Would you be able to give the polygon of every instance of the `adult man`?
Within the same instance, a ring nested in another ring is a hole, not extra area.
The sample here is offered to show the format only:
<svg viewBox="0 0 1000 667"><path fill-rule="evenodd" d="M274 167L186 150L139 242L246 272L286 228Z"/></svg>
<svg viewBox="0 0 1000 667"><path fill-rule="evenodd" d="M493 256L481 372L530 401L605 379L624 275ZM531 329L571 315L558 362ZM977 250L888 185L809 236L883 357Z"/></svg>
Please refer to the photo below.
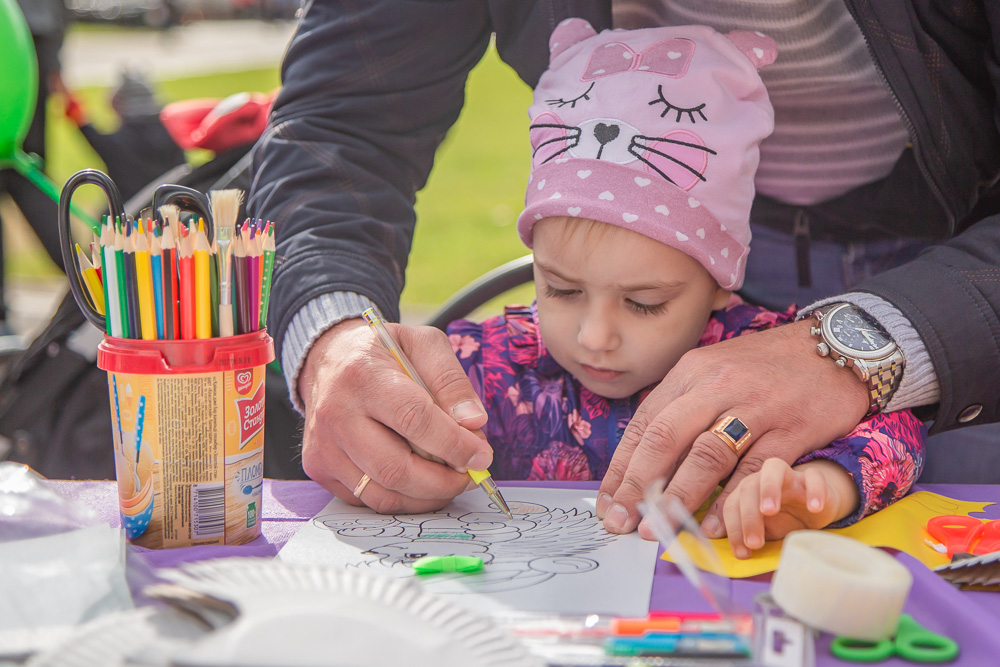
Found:
<svg viewBox="0 0 1000 667"><path fill-rule="evenodd" d="M789 85L808 92L810 70L827 57L856 91L858 116L874 101L887 121L891 161L865 158L866 178L829 190L775 173L753 217L798 246L798 283L810 282L811 244L866 242L888 266L903 265L867 279L834 301L854 304L842 326L853 324L859 347L839 346L832 331L814 334L815 318L688 353L647 400L621 439L598 497L598 512L612 532L631 531L639 521L635 505L653 478L672 478L667 491L695 509L735 467L727 489L771 455L790 461L839 437L876 409L925 406L936 431L998 420L998 395L987 379L1000 372L996 343L1000 289L993 270L1000 256L1000 230L994 218L971 214L1000 173L1000 137L994 121L998 69L988 26L1000 26L1000 10L978 4L961 11L930 1L822 3L837 21L810 25L794 0L769 13L775 3L728 0L697 13L698 21L721 27L728 16L791 22L790 43L801 44L803 36L826 41L825 51L798 60ZM358 503L351 489L364 487L363 502L380 511L421 510L440 506L466 486L467 477L412 456L399 434L462 470L490 462L489 448L463 428L478 428L485 418L445 339L423 329L401 328L398 334L444 409L438 409L401 375L356 317L371 302L395 317L413 223L412 201L430 170L433 152L461 109L465 77L495 32L499 54L531 85L545 67L550 31L565 17L582 16L598 29L611 26L608 2L514 2L372 3L314 2L306 13L284 63L284 85L269 128L257 149L251 210L282 222L279 250L286 262L275 273L271 321L293 395L306 414L303 463L307 473L342 498ZM736 449L710 427L723 417L736 417L749 431L750 450L739 466ZM819 342L853 362L864 362L862 348L879 349L870 380L815 354ZM678 16L709 5L689 0L658 0L641 5ZM807 107L805 94L776 111L776 135ZM751 297L757 272L758 298L778 298L775 279L748 268ZM843 65L842 49L860 44L870 57L856 67ZM842 127L829 139L801 130L805 147L847 136ZM951 238L909 262L914 244ZM621 22L643 21L624 4L614 6ZM778 40L780 65L783 43L771 24L759 26ZM763 158L761 174L787 158ZM719 534L713 512L704 523L709 533ZM861 318L862 311L876 315L876 324Z"/></svg>

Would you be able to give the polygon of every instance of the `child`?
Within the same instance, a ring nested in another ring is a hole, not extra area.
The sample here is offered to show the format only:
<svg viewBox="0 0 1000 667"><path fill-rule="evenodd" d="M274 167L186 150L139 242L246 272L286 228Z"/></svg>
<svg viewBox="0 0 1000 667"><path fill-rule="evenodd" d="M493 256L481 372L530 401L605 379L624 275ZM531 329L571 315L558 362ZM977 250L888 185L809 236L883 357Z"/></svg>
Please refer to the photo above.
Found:
<svg viewBox="0 0 1000 667"><path fill-rule="evenodd" d="M479 324L458 320L447 328L452 345L490 416L484 431L494 449L493 476L498 479L597 480L604 475L615 448L638 405L687 350L793 320L795 307L778 314L746 304L732 294L742 283L750 236L749 220L759 142L773 130L773 112L756 69L775 60L774 41L758 33L737 31L724 36L707 27L677 27L595 33L587 22L573 18L557 27L550 40L550 66L535 89L530 128L533 157L524 210L518 220L519 235L534 252L535 307L508 306L504 315ZM729 498L723 516L737 557L797 528L849 524L895 501L909 490L923 464L922 424L906 411L876 415L846 436L800 460L793 468L776 459L743 481Z"/></svg>
<svg viewBox="0 0 1000 667"><path fill-rule="evenodd" d="M150 184L159 185L156 181L172 168L185 163L185 154L168 133L159 116L161 108L144 76L123 70L119 84L110 97L111 107L119 117L120 125L114 132L102 133L93 126L76 97L68 91L63 91L66 96L65 113L76 125L106 166L109 177L114 181L126 201Z"/></svg>

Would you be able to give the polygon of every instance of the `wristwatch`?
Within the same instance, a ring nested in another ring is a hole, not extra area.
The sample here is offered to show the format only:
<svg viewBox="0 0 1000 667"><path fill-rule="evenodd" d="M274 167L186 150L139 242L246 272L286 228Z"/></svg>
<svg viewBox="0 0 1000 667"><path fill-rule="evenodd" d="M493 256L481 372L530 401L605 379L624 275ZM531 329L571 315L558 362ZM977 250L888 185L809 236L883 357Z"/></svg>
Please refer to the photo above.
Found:
<svg viewBox="0 0 1000 667"><path fill-rule="evenodd" d="M810 315L818 320L819 326L811 328L811 334L821 339L816 351L822 356L830 356L839 366L851 368L868 387L870 395L870 403L866 418L883 410L900 383L904 366L904 359L901 351L883 326L863 310L850 303L834 303L815 310Z"/></svg>

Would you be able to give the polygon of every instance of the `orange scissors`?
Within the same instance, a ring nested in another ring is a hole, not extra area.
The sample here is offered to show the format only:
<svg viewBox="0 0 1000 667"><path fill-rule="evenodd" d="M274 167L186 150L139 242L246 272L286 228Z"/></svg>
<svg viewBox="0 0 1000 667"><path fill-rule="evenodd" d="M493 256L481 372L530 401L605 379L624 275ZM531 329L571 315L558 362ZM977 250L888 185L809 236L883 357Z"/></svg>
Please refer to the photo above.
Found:
<svg viewBox="0 0 1000 667"><path fill-rule="evenodd" d="M982 555L1000 550L1000 520L985 521L973 517L962 515L943 515L933 517L927 521L927 530L929 534L946 548L946 553L949 558L956 553L966 553L976 555Z"/></svg>

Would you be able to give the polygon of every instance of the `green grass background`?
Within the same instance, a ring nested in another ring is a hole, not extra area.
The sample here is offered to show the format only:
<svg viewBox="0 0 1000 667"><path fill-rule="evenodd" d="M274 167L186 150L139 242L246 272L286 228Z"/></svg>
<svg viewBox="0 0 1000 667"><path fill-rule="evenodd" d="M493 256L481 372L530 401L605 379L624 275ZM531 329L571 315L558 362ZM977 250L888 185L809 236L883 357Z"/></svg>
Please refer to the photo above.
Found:
<svg viewBox="0 0 1000 667"><path fill-rule="evenodd" d="M405 319L418 322L464 285L493 268L528 252L517 237L514 223L522 206L530 159L526 111L531 99L530 89L500 60L492 46L468 79L464 111L437 154L428 185L418 195L416 207L418 221L402 301ZM242 91L269 91L280 84L277 67L268 69L156 82L156 91L163 101L223 96ZM63 116L61 99L49 100L48 172L59 185L74 172L85 167L103 168L103 164L72 124ZM36 242L22 231L9 234L7 248L9 276L27 279L51 276L56 271ZM108 88L86 88L75 91L97 128L107 131L115 126L115 117L108 105ZM97 212L104 202L99 190L86 185L75 198L83 207ZM497 311L500 302L531 301L531 289L523 288L490 304L480 314ZM199 153L188 156L195 162L207 160L210 155Z"/></svg>

